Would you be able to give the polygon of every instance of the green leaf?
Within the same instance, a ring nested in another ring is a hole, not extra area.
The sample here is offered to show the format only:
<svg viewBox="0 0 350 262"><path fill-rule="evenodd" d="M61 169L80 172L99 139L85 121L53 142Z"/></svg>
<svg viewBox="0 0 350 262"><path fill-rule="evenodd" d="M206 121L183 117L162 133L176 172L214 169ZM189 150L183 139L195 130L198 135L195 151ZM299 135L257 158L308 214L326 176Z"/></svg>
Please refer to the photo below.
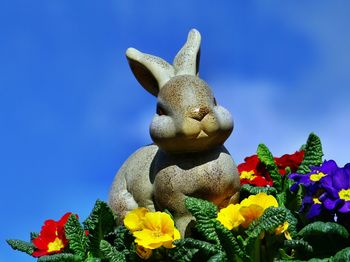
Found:
<svg viewBox="0 0 350 262"><path fill-rule="evenodd" d="M246 231L246 234L250 237L248 238L256 239L262 233L266 231L269 232L273 232L278 226L282 224L286 221L287 213L286 209L282 207L270 207L265 210L265 211L263 215L257 220L256 220L251 223Z"/></svg>
<svg viewBox="0 0 350 262"><path fill-rule="evenodd" d="M336 223L332 222L322 222L318 221L310 224L306 226L298 233L297 237L300 237L308 242L313 248L313 257L328 257L332 255L346 247L347 245L349 234L347 230L342 226Z"/></svg>
<svg viewBox="0 0 350 262"><path fill-rule="evenodd" d="M213 244L203 241L195 239L189 238L178 240L173 243L177 246L173 249L169 250L169 257L174 261L206 261L213 255L220 251L219 247Z"/></svg>
<svg viewBox="0 0 350 262"><path fill-rule="evenodd" d="M185 205L186 207L196 219L209 219L216 218L217 214L217 206L212 203L212 202L196 198L190 197L186 197L185 200Z"/></svg>
<svg viewBox="0 0 350 262"><path fill-rule="evenodd" d="M298 233L299 236L305 238L310 238L322 235L337 235L343 238L348 238L349 234L346 228L341 225L338 224L333 222L322 222L318 221L307 225Z"/></svg>
<svg viewBox="0 0 350 262"><path fill-rule="evenodd" d="M254 186L247 184L245 184L241 186L240 193L243 195L255 195L259 193L263 192L269 195L273 195L276 196L277 192L276 188L272 187L260 187Z"/></svg>
<svg viewBox="0 0 350 262"><path fill-rule="evenodd" d="M312 246L310 246L308 242L303 240L297 240L291 239L293 240L285 240L284 242L284 246L291 249L296 250L297 250L303 254L309 254L313 252L313 250Z"/></svg>
<svg viewBox="0 0 350 262"><path fill-rule="evenodd" d="M274 160L273 156L265 144L259 144L257 151L258 158L259 158L261 162L265 165L267 170L272 178L274 187L280 192L282 191L282 177Z"/></svg>
<svg viewBox="0 0 350 262"><path fill-rule="evenodd" d="M218 253L210 258L208 261L209 262L223 262L227 261L227 257L225 253L221 252Z"/></svg>
<svg viewBox="0 0 350 262"><path fill-rule="evenodd" d="M309 167L312 166L317 166L322 164L323 151L322 150L322 145L319 137L313 133L311 133L308 138L305 148L304 158L302 162L297 171L297 173L301 174L305 174L311 171Z"/></svg>
<svg viewBox="0 0 350 262"><path fill-rule="evenodd" d="M219 239L215 230L213 221L217 216L217 207L212 203L208 201L190 197L186 197L185 202L186 207L196 219L196 223L195 227L198 231L200 233L210 242L217 244L219 243Z"/></svg>
<svg viewBox="0 0 350 262"><path fill-rule="evenodd" d="M338 252L337 252L332 261L335 262L337 262L350 261L350 247L348 247L344 249Z"/></svg>
<svg viewBox="0 0 350 262"><path fill-rule="evenodd" d="M234 235L233 235L231 231L224 227L219 221L215 221L215 228L217 233L220 240L220 243L223 250L226 254L228 261L233 261L236 256L240 258L244 261L250 261L250 259L246 252L245 247L244 245L239 245L243 243L242 242L238 242Z"/></svg>
<svg viewBox="0 0 350 262"><path fill-rule="evenodd" d="M82 226L79 222L76 216L77 215L72 214L68 219L66 224L65 225L65 233L69 244L69 248L73 251L74 254L84 259L86 257L88 249L89 243L88 239Z"/></svg>
<svg viewBox="0 0 350 262"><path fill-rule="evenodd" d="M107 260L111 262L122 262L126 261L126 259L125 255L114 248L111 244L104 240L101 240L100 244L100 248L102 253Z"/></svg>
<svg viewBox="0 0 350 262"><path fill-rule="evenodd" d="M20 251L26 253L30 255L33 253L35 248L33 244L31 243L20 240L6 240L6 241L12 248L12 249Z"/></svg>
<svg viewBox="0 0 350 262"><path fill-rule="evenodd" d="M39 257L37 261L40 262L82 262L83 260L82 258L76 255L72 254L64 253L60 253L62 254L56 254Z"/></svg>
<svg viewBox="0 0 350 262"><path fill-rule="evenodd" d="M39 236L39 233L35 232L31 232L30 235L30 239L31 241Z"/></svg>
<svg viewBox="0 0 350 262"><path fill-rule="evenodd" d="M100 241L105 238L106 235L114 231L116 225L116 221L114 216L111 210L108 205L104 202L97 200L93 209L89 216L83 223L85 230L88 230L88 237L90 245L90 251L92 255L96 257L100 257Z"/></svg>

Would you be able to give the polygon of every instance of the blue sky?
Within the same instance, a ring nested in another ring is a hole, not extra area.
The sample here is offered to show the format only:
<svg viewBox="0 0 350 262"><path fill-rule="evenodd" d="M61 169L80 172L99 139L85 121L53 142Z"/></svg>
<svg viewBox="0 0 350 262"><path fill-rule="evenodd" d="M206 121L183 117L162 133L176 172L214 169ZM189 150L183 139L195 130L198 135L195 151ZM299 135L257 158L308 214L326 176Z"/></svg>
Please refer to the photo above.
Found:
<svg viewBox="0 0 350 262"><path fill-rule="evenodd" d="M97 1L27 1L11 0L0 3L0 170L2 180L1 199L0 261L34 261L25 255L12 251L3 240L10 238L27 239L30 231L39 231L43 221L49 218L58 219L67 211L76 212L83 220L87 217L96 199L106 200L115 173L126 158L139 147L151 142L147 129L155 110L155 98L144 91L133 77L125 58L125 49L131 46L171 61L184 42L190 28L196 28L202 33L202 45L200 75L211 85L219 103L228 108L234 117L235 129L226 144L237 163L254 153L259 143L265 142L275 155L295 152L312 130L322 138L326 159L334 159L342 166L349 161L350 106L349 99L350 69L349 1L220 1L214 4L210 1Z"/></svg>

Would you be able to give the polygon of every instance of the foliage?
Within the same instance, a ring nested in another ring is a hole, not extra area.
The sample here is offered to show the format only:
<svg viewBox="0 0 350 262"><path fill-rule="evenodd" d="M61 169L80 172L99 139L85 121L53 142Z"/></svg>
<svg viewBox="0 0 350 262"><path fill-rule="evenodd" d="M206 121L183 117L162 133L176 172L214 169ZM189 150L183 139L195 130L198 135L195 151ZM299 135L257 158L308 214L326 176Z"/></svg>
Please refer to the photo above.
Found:
<svg viewBox="0 0 350 262"><path fill-rule="evenodd" d="M280 157L274 157L266 145L259 144L256 155L249 158L245 165L241 166L245 173L245 182L249 181L249 175L259 174L260 178L254 178L256 183L245 183L241 186L239 203L232 204L220 210L212 202L191 197L185 197L185 206L194 218L188 230L189 235L178 240L178 232L174 225L173 218L167 209L163 212L151 212L147 210L134 210L138 215L130 216L124 225L116 225L117 219L106 203L97 200L90 216L81 224L77 215L67 213L59 221L47 220L45 224L64 231L58 238L47 242L47 252L54 247L55 253L38 253L36 243L44 237L43 233L31 233L29 242L18 240L6 240L13 249L32 255L37 253L39 262L71 261L84 262L114 262L147 260L152 261L214 261L251 262L260 261L264 262L277 261L329 261L333 262L350 261L350 212L347 212L347 191L343 191L342 200L327 198L343 208L334 208L322 209L317 217L311 218L307 217L309 210L306 201L314 201L316 206L324 199L315 184L324 181L332 186L331 178L320 177L318 172L325 172L327 162L323 162L323 153L320 139L313 132L302 147L302 151ZM160 242L150 242L150 231L161 238ZM236 220L229 226L222 219ZM302 181L315 181L313 171L318 179L316 183ZM345 175L350 169L341 169ZM149 229L146 224L156 226ZM140 228L132 227L132 222ZM157 225L163 229L156 231ZM334 184L339 184L339 180L335 180Z"/></svg>

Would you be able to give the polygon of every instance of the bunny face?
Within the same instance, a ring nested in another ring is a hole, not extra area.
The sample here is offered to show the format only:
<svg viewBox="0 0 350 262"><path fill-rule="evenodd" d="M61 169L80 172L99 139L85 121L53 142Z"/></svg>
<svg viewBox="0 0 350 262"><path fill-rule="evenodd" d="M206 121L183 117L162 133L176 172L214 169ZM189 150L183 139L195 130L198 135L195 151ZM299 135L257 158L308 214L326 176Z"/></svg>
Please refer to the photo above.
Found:
<svg viewBox="0 0 350 262"><path fill-rule="evenodd" d="M218 106L209 86L202 80L196 76L186 75L182 75L174 77L167 82L158 93L157 106L156 114L150 126L150 133L153 140L159 147L165 151L173 153L177 153L196 152L208 150L224 143L231 133L233 128L233 121L231 115L225 108Z"/></svg>
<svg viewBox="0 0 350 262"><path fill-rule="evenodd" d="M143 87L153 95L157 97L157 111L150 126L150 133L153 140L160 148L167 152L175 153L198 152L208 150L223 144L233 130L233 123L231 115L225 108L218 106L208 85L202 80L198 78L201 36L197 30L193 29L189 33L186 42L175 57L172 65L160 58L155 56L143 53L133 48L129 48L126 53L129 64L136 78Z"/></svg>

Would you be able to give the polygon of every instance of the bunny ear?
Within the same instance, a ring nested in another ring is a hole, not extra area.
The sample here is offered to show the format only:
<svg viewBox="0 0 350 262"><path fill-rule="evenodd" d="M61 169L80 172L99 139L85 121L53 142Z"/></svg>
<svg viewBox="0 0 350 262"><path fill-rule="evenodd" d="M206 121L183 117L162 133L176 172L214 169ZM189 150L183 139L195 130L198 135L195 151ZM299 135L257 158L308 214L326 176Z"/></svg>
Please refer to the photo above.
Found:
<svg viewBox="0 0 350 262"><path fill-rule="evenodd" d="M200 51L201 35L196 29L192 29L188 35L187 41L181 49L177 54L173 62L175 70L175 75L197 75L199 68Z"/></svg>
<svg viewBox="0 0 350 262"><path fill-rule="evenodd" d="M126 52L126 56L132 71L139 83L149 92L153 95L157 96L160 89L170 78L174 76L174 70L173 66L168 63L164 60L158 57L143 53L133 48L128 48Z"/></svg>

